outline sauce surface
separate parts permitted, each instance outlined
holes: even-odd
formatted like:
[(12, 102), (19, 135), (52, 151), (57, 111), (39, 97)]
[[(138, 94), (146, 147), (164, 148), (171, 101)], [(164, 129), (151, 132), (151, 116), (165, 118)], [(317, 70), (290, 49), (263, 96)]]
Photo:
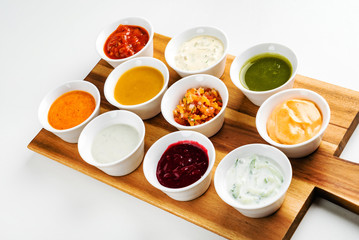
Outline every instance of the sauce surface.
[(139, 66), (128, 70), (123, 74), (121, 76), (116, 84), (114, 92), (114, 97), (116, 101), (123, 105), (134, 105), (143, 103), (151, 99), (157, 95), (161, 90), (164, 84), (164, 78), (161, 72), (154, 68), (147, 66)]
[(188, 89), (184, 97), (180, 101), (176, 108), (173, 112), (174, 116), (174, 120), (178, 123), (185, 126), (193, 126), (201, 124), (206, 122), (212, 119), (221, 111), (223, 103), (222, 104), (222, 99), (217, 90), (209, 88), (196, 88)]
[(175, 63), (178, 68), (182, 70), (190, 71), (194, 71), (204, 69), (214, 64), (223, 56), (224, 50), (224, 46), (222, 42), (218, 39), (212, 36), (202, 35), (203, 36), (198, 36), (188, 41), (183, 43), (183, 44), (179, 49), (177, 54), (175, 57)]
[(208, 167), (209, 161), (207, 151), (203, 146), (196, 142), (192, 141), (181, 141), (170, 145), (163, 154), (158, 162), (156, 174), (157, 178), (161, 185), (171, 188), (180, 188), (188, 186), (200, 179), (206, 171)]
[(135, 54), (141, 50), (145, 46), (149, 40), (149, 35), (146, 29), (143, 28), (143, 27), (131, 25), (119, 25), (117, 29), (108, 37), (104, 45), (104, 51), (107, 57), (114, 59), (121, 59), (126, 58)]
[(129, 125), (125, 124), (115, 124), (101, 130), (95, 137), (92, 144), (92, 154), (95, 161), (101, 163), (110, 163), (118, 160), (124, 157), (133, 151), (136, 147), (140, 141), (140, 137), (138, 131), (133, 127)]
[(249, 90), (258, 91), (265, 91), (274, 89), (282, 85), (288, 81), (292, 73), (292, 67), (290, 62), (284, 57), (278, 54), (266, 53), (255, 56), (247, 61), (243, 66), (240, 72), (240, 80), (243, 86)]
[(85, 121), (93, 112), (96, 106), (95, 98), (88, 92), (75, 90), (66, 93), (62, 95), (53, 102), (49, 110), (48, 115), (48, 121), (51, 126), (56, 129), (61, 130), (69, 129), (78, 125)]
[(292, 99), (284, 102), (280, 104), (274, 109), (269, 118), (267, 122), (267, 131), (270, 138), (279, 143), (288, 145), (301, 143), (310, 139), (314, 136), (320, 131), (322, 124), (322, 116), (320, 111), (314, 103), (308, 100), (298, 99)]
[(274, 162), (273, 160), (267, 157), (255, 154), (254, 155), (236, 159), (234, 164), (227, 172), (227, 188), (232, 197), (243, 204), (252, 205), (264, 204), (270, 201), (273, 197), (277, 195), (283, 185), (283, 174), (278, 166)]

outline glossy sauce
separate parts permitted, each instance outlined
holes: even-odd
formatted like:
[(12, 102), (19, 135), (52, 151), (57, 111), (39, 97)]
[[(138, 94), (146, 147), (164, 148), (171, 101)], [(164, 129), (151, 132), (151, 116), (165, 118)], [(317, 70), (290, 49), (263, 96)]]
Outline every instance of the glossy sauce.
[(135, 105), (143, 103), (151, 99), (157, 95), (161, 90), (164, 84), (164, 78), (161, 72), (154, 68), (147, 66), (141, 66), (130, 69), (123, 74), (121, 76), (116, 84), (114, 92), (114, 97), (116, 101), (123, 105)]
[(288, 81), (292, 73), (292, 67), (290, 62), (283, 55), (269, 53), (265, 53), (256, 56), (248, 60), (243, 66), (240, 72), (240, 80), (243, 86), (249, 90), (258, 91), (265, 91), (274, 89), (282, 85)]
[(292, 99), (284, 102), (278, 105), (272, 112), (267, 122), (267, 131), (270, 138), (279, 143), (288, 145), (297, 144), (306, 141), (310, 139), (314, 136), (320, 131), (322, 124), (322, 116), (320, 111), (314, 103), (308, 100), (298, 99)]
[(119, 25), (117, 29), (109, 36), (105, 43), (104, 47), (104, 51), (107, 57), (114, 59), (121, 59), (129, 57), (135, 54), (141, 50), (145, 46), (149, 40), (149, 35), (146, 29), (143, 28), (143, 27), (131, 25)]
[(223, 55), (224, 51), (224, 47), (222, 42), (218, 39), (214, 37), (210, 36), (202, 35), (203, 36), (198, 36), (184, 43), (180, 48), (175, 58), (175, 63), (178, 68), (182, 70), (190, 71), (194, 71), (204, 69), (216, 63)]
[(133, 127), (129, 125), (125, 124), (116, 124), (103, 129), (99, 132), (95, 137), (92, 144), (92, 154), (95, 161), (99, 163), (110, 163), (121, 159), (132, 152), (138, 144), (140, 140), (139, 134), (137, 130)]
[(96, 107), (96, 103), (94, 98), (89, 92), (75, 90), (66, 93), (62, 95), (54, 101), (49, 110), (48, 115), (48, 121), (51, 126), (56, 129), (61, 130), (72, 128), (80, 124), (90, 117)]
[(157, 178), (161, 185), (171, 188), (180, 188), (188, 186), (200, 179), (206, 171), (209, 163), (207, 151), (203, 146), (196, 142), (192, 141), (181, 141), (170, 145), (161, 157), (158, 163), (157, 168), (156, 174)]
[(254, 154), (254, 155), (236, 159), (234, 164), (227, 172), (227, 188), (232, 197), (241, 203), (247, 205), (253, 205), (264, 204), (270, 201), (273, 197), (277, 195), (283, 185), (283, 174), (278, 166), (274, 162), (272, 159), (260, 155)]

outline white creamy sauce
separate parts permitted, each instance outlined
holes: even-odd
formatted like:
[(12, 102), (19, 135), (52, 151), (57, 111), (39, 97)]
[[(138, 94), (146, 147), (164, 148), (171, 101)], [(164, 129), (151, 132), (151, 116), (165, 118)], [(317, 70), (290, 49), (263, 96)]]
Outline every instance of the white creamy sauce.
[(232, 197), (241, 203), (248, 205), (253, 205), (264, 204), (278, 194), (283, 185), (283, 174), (280, 169), (271, 159), (264, 156), (256, 155), (252, 155), (252, 156), (236, 159), (235, 164), (227, 171), (227, 188)]
[(212, 36), (202, 35), (203, 36), (198, 36), (184, 43), (180, 48), (177, 55), (175, 57), (175, 63), (178, 68), (183, 70), (190, 71), (194, 71), (203, 69), (208, 67), (216, 63), (223, 55), (224, 51), (224, 47), (222, 42), (218, 39)]
[(92, 144), (92, 153), (94, 160), (100, 163), (110, 163), (118, 160), (122, 158), (127, 155), (135, 149), (138, 144), (140, 140), (139, 134), (135, 128), (129, 125), (123, 124), (116, 124), (105, 128), (96, 135)]

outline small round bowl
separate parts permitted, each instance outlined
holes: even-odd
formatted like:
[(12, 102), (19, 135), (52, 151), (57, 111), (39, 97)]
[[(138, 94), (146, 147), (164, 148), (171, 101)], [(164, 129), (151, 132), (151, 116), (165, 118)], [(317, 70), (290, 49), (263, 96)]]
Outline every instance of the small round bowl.
[[(209, 74), (219, 78), (222, 76), (225, 68), (226, 58), (228, 46), (228, 40), (226, 35), (224, 32), (217, 28), (209, 26), (202, 26), (198, 27), (192, 28), (181, 33), (170, 40), (166, 47), (165, 52), (165, 58), (169, 66), (172, 68), (182, 77), (195, 74)], [(220, 40), (223, 44), (224, 48), (224, 52), (221, 58), (214, 64), (204, 69), (193, 71), (188, 71), (180, 69), (176, 66), (175, 57), (178, 53), (179, 48), (181, 47), (183, 43), (192, 39), (193, 38), (202, 35), (206, 35), (210, 36), (215, 37)]]
[[(121, 176), (126, 175), (130, 173), (136, 169), (141, 163), (143, 159), (144, 153), (144, 147), (145, 127), (143, 121), (135, 114), (131, 112), (124, 110), (113, 110), (100, 115), (91, 121), (84, 129), (80, 136), (78, 143), (78, 149), (79, 153), (83, 160), (89, 164), (94, 166), (101, 170), (107, 174), (113, 176)], [(116, 124), (125, 124), (129, 125), (133, 127), (138, 131), (140, 140), (134, 150), (127, 155), (122, 158), (110, 163), (100, 163), (94, 160), (92, 153), (92, 146), (94, 139), (99, 132), (104, 129), (110, 126)]]
[[(221, 128), (223, 126), (225, 110), (227, 106), (229, 96), (227, 87), (221, 80), (213, 76), (205, 74), (199, 74), (197, 75), (192, 75), (184, 78), (174, 83), (166, 92), (163, 97), (161, 104), (161, 110), (162, 114), (168, 123), (175, 127), (179, 130), (190, 130), (199, 132), (205, 135), (205, 136), (210, 137), (217, 133)], [(173, 111), (179, 103), (179, 102), (184, 96), (187, 90), (191, 88), (198, 88), (200, 87), (209, 88), (213, 88), (217, 90), (221, 96), (223, 105), (221, 110), (214, 118), (209, 121), (199, 125), (193, 126), (186, 126), (179, 124), (174, 120)]]
[[(329, 106), (327, 102), (323, 97), (316, 93), (310, 90), (304, 89), (295, 88), (280, 92), (274, 95), (269, 98), (262, 104), (257, 113), (256, 118), (256, 127), (258, 132), (263, 139), (268, 143), (276, 147), (285, 153), (288, 157), (293, 158), (300, 158), (308, 155), (314, 151), (318, 148), (321, 142), (324, 132), (328, 126), (330, 119), (330, 110)], [(281, 103), (290, 99), (305, 99), (314, 102), (319, 109), (322, 115), (323, 122), (320, 130), (317, 134), (310, 139), (304, 142), (296, 144), (291, 145), (281, 144), (276, 142), (269, 137), (267, 130), (267, 121), (270, 115), (276, 106)]]
[[(276, 93), (283, 90), (293, 88), (294, 80), (297, 70), (298, 63), (297, 58), (295, 54), (292, 50), (287, 47), (280, 44), (274, 43), (264, 43), (262, 44), (256, 45), (248, 49), (241, 54), (235, 58), (231, 65), (230, 72), (230, 76), (233, 83), (236, 87), (240, 89), (247, 98), (255, 105), (260, 106), (267, 98)], [(287, 82), (280, 86), (271, 90), (263, 91), (253, 91), (248, 89), (244, 87), (240, 80), (240, 73), (243, 66), (249, 59), (255, 56), (264, 53), (270, 53), (279, 54), (283, 56), (288, 59), (292, 66), (292, 73), (290, 77)]]
[[(259, 218), (269, 216), (280, 208), (284, 200), (288, 188), (292, 179), (292, 167), (286, 155), (279, 150), (269, 145), (261, 144), (248, 144), (237, 148), (232, 151), (223, 158), (217, 167), (214, 177), (214, 185), (217, 193), (221, 199), (229, 205), (233, 207), (245, 216), (253, 218)], [(247, 157), (253, 154), (260, 155), (266, 157), (271, 158), (276, 165), (282, 170), (283, 176), (283, 184), (277, 195), (272, 197), (268, 202), (255, 205), (254, 204), (248, 205), (244, 204), (234, 199), (231, 195), (227, 187), (226, 176), (227, 178), (227, 171), (235, 164), (235, 160), (242, 157)]]
[[(53, 133), (60, 138), (65, 141), (71, 143), (77, 143), (81, 132), (88, 122), (99, 114), (100, 110), (100, 105), (101, 99), (99, 91), (95, 85), (89, 82), (81, 80), (73, 81), (62, 84), (51, 91), (44, 97), (40, 104), (38, 111), (38, 117), (40, 122), (45, 129)], [(71, 128), (62, 130), (56, 129), (51, 126), (48, 121), (48, 113), (50, 108), (54, 101), (62, 95), (68, 92), (77, 90), (84, 91), (90, 93), (94, 97), (95, 101), (95, 108), (91, 115), (83, 122), (76, 126)]]
[[(105, 82), (104, 89), (104, 94), (108, 102), (120, 109), (131, 111), (135, 113), (140, 116), (143, 120), (151, 118), (157, 115), (161, 110), (161, 100), (168, 86), (169, 78), (169, 72), (165, 64), (161, 61), (157, 59), (150, 57), (142, 57), (138, 58), (132, 59), (120, 65), (113, 70), (107, 78)], [(114, 97), (114, 90), (120, 76), (128, 70), (140, 66), (149, 66), (159, 70), (162, 74), (164, 78), (164, 83), (162, 88), (156, 96), (149, 100), (143, 103), (134, 105), (123, 105), (118, 102)]]
[[(147, 180), (151, 185), (160, 190), (172, 198), (179, 201), (189, 201), (199, 197), (207, 190), (211, 182), (211, 171), (213, 167), (215, 160), (215, 151), (214, 147), (212, 143), (207, 137), (202, 134), (192, 131), (178, 131), (166, 135), (158, 140), (150, 147), (145, 156), (143, 164), (143, 168), (144, 174)], [(156, 171), (158, 163), (161, 157), (168, 147), (170, 145), (177, 142), (182, 141), (189, 141), (194, 141), (198, 143), (207, 149), (208, 157), (209, 161), (208, 168), (202, 177), (197, 181), (188, 186), (181, 188), (169, 188), (164, 186), (160, 184), (156, 176)]]
[[(114, 68), (126, 61), (138, 57), (153, 57), (153, 41), (154, 31), (152, 26), (150, 22), (144, 18), (140, 17), (127, 17), (129, 18), (124, 18), (117, 21), (109, 25), (102, 30), (98, 36), (96, 42), (96, 47), (98, 54)], [(149, 39), (146, 45), (140, 51), (133, 55), (129, 57), (121, 59), (112, 59), (106, 56), (104, 51), (104, 47), (105, 43), (108, 38), (117, 28), (120, 24), (123, 25), (133, 25), (142, 27), (147, 30), (149, 35)]]

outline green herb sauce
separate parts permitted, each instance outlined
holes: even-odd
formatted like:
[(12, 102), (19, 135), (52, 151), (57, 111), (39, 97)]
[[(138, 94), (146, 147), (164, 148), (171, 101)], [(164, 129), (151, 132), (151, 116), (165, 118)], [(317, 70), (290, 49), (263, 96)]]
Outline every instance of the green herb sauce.
[(288, 59), (278, 54), (269, 53), (265, 53), (253, 57), (246, 62), (243, 66), (240, 72), (240, 80), (243, 86), (249, 90), (258, 91), (265, 91), (274, 89), (282, 85), (288, 81), (292, 73), (292, 66)]

